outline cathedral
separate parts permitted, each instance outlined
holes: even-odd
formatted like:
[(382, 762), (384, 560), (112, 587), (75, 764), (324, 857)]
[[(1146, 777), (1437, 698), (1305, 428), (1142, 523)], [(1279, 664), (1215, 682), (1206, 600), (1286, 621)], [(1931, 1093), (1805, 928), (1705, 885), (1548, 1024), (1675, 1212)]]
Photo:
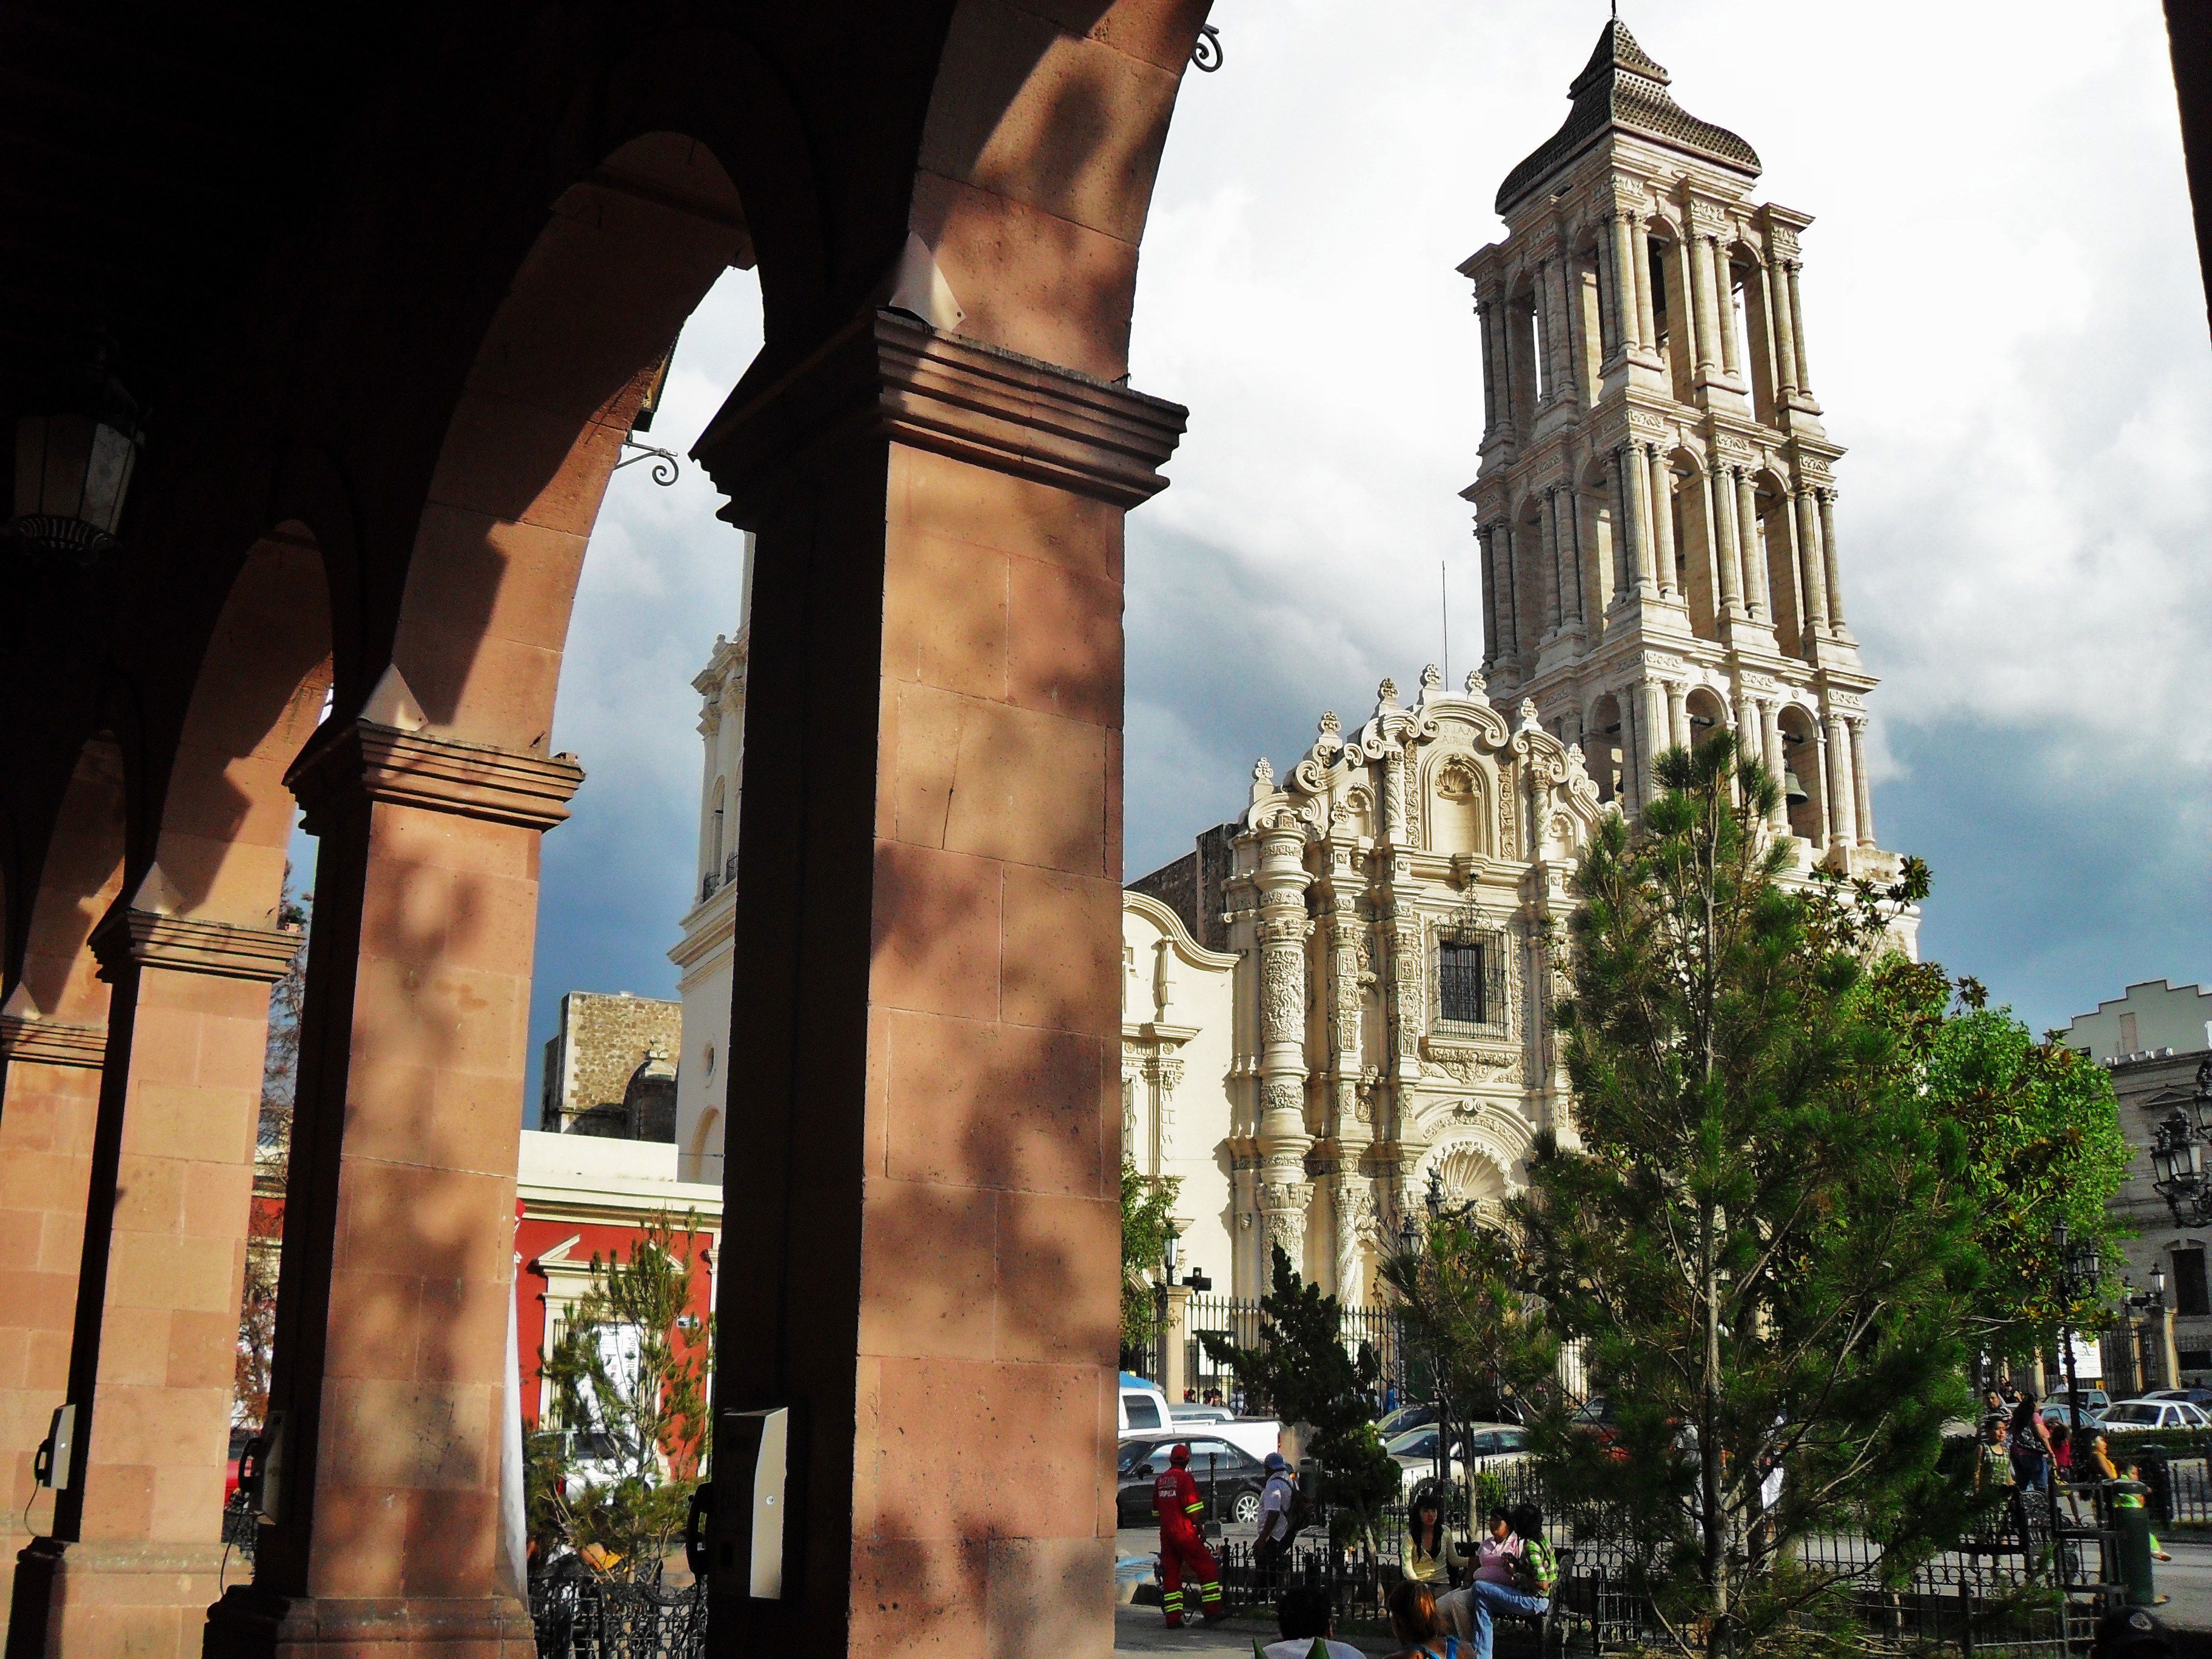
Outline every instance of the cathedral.
[[(1566, 123), (1507, 176), (1495, 202), (1508, 234), (1467, 259), (1484, 354), (1484, 430), (1472, 502), (1481, 556), (1486, 659), (1456, 688), (1431, 667), (1407, 696), (1389, 679), (1355, 726), (1324, 713), (1312, 746), (1279, 777), (1261, 761), (1245, 812), (1124, 895), (1124, 1149), (1145, 1175), (1178, 1176), (1182, 1260), (1224, 1277), (1233, 1296), (1257, 1296), (1278, 1243), (1310, 1279), (1352, 1303), (1367, 1300), (1398, 1217), (1437, 1188), (1455, 1206), (1516, 1191), (1537, 1132), (1571, 1133), (1562, 1061), (1547, 1026), (1560, 969), (1548, 941), (1571, 908), (1574, 862), (1601, 813), (1639, 811), (1658, 752), (1726, 726), (1784, 782), (1770, 830), (1790, 839), (1801, 879), (1819, 866), (1886, 882), (1899, 860), (1877, 848), (1866, 760), (1867, 676), (1846, 623), (1833, 477), (1838, 457), (1812, 390), (1798, 270), (1808, 215), (1751, 198), (1760, 163), (1746, 141), (1681, 109), (1662, 69), (1615, 20), (1571, 86)], [(1905, 915), (1896, 934), (1911, 950), (1918, 918)]]

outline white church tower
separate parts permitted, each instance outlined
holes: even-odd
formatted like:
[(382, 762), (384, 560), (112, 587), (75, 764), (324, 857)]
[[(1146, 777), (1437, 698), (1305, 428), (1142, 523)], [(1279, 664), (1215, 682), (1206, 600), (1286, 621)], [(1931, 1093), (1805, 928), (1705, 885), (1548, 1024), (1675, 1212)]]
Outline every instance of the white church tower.
[(1889, 879), (1897, 860), (1877, 848), (1868, 772), (1866, 695), (1874, 688), (1846, 623), (1832, 471), (1843, 451), (1826, 436), (1812, 388), (1799, 275), (1806, 214), (1751, 198), (1760, 161), (1742, 137), (1687, 114), (1668, 93), (1669, 76), (1615, 20), (1570, 88), (1571, 111), (1563, 128), (1508, 174), (1495, 204), (1510, 232), (1460, 266), (1474, 284), (1484, 355), (1485, 427), (1479, 480), (1464, 493), (1478, 510), (1490, 693), (1504, 707), (1533, 700), (1544, 729), (1583, 749), (1601, 795), (1634, 814), (1650, 793), (1653, 757), (1719, 724), (1738, 730), (1785, 787), (1772, 828), (1799, 839), (1802, 861)]
[(668, 954), (678, 968), (682, 1015), (682, 1052), (678, 1070), (677, 1138), (679, 1180), (719, 1184), (723, 1177), (723, 1109), (730, 1050), (738, 806), (743, 775), (750, 607), (754, 550), (752, 534), (744, 533), (744, 582), (738, 631), (734, 639), (718, 635), (708, 663), (691, 683), (702, 699), (698, 726), (704, 749), (696, 867), (690, 907), (682, 920), (682, 939)]

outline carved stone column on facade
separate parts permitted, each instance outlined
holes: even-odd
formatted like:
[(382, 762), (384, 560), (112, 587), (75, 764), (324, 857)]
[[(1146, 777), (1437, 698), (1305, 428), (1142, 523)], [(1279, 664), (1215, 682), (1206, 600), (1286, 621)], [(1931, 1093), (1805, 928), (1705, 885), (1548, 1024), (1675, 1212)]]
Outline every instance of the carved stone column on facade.
[(1662, 597), (1675, 598), (1677, 585), (1677, 555), (1674, 544), (1671, 469), (1662, 448), (1656, 443), (1648, 447), (1648, 474), (1650, 500), (1650, 521), (1658, 592)]
[(1850, 735), (1844, 717), (1832, 713), (1826, 720), (1827, 796), (1830, 845), (1848, 849), (1859, 844), (1856, 818), (1856, 790), (1854, 778)]
[(1565, 592), (1561, 568), (1561, 555), (1557, 528), (1555, 489), (1547, 489), (1541, 495), (1539, 513), (1539, 528), (1545, 574), (1546, 617), (1544, 640), (1547, 644), (1559, 632), (1563, 625)]
[(1487, 297), (1478, 297), (1475, 305), (1481, 352), (1485, 420), (1483, 441), (1486, 444), (1495, 435), (1499, 424), (1498, 407), (1500, 386), (1493, 342), (1493, 318), (1494, 302)]
[(1700, 384), (1712, 380), (1717, 366), (1715, 349), (1717, 319), (1714, 306), (1711, 238), (1693, 229), (1685, 239), (1691, 278), (1691, 302), (1694, 325), (1692, 337), (1694, 346), (1692, 356), (1695, 378)]
[(1650, 289), (1650, 264), (1648, 221), (1639, 214), (1631, 216), (1633, 270), (1638, 338), (1642, 348), (1647, 351), (1656, 349), (1657, 339), (1653, 299)]
[(1769, 261), (1768, 286), (1769, 309), (1777, 335), (1775, 362), (1776, 398), (1778, 404), (1788, 406), (1799, 390), (1799, 373), (1791, 286), (1784, 272), (1784, 262), (1778, 258)]
[(1262, 1162), (1261, 1207), (1270, 1243), (1281, 1245), (1303, 1270), (1303, 1244), (1309, 1199), (1304, 1159), (1312, 1142), (1305, 1115), (1306, 940), (1309, 928), (1304, 895), (1310, 878), (1304, 866), (1304, 830), (1298, 820), (1285, 812), (1262, 831), (1258, 875), (1261, 1035), (1259, 1146)]
[(1686, 707), (1687, 685), (1680, 681), (1668, 681), (1665, 686), (1671, 744), (1687, 748), (1692, 741)]
[(1832, 630), (1838, 636), (1848, 637), (1841, 589), (1839, 561), (1836, 541), (1833, 507), (1837, 493), (1832, 487), (1816, 489), (1820, 539), (1826, 579), (1827, 617)]
[(1374, 1212), (1371, 1184), (1367, 1177), (1347, 1167), (1340, 1167), (1333, 1178), (1332, 1187), (1336, 1235), (1334, 1242), (1335, 1295), (1346, 1308), (1363, 1306), (1368, 1297), (1364, 1278), (1364, 1245)]
[(1870, 782), (1865, 752), (1866, 720), (1862, 718), (1848, 720), (1850, 752), (1856, 807), (1856, 825), (1860, 846), (1872, 848), (1877, 846), (1873, 816)]
[(1486, 673), (1493, 672), (1502, 652), (1501, 606), (1498, 575), (1492, 549), (1495, 530), (1485, 525), (1476, 529), (1484, 630), (1483, 670)]
[(1747, 469), (1735, 469), (1737, 552), (1744, 570), (1746, 603), (1752, 619), (1764, 621), (1771, 619), (1771, 612), (1768, 583), (1769, 574), (1760, 543), (1755, 488)]
[(1796, 493), (1795, 502), (1801, 578), (1805, 600), (1804, 629), (1808, 643), (1827, 629), (1828, 623), (1825, 563), (1821, 550), (1818, 516), (1812, 488), (1800, 485)]
[(1733, 468), (1709, 468), (1704, 477), (1704, 497), (1706, 507), (1707, 538), (1717, 572), (1720, 606), (1723, 615), (1738, 618), (1744, 615), (1740, 555), (1735, 528), (1735, 489)]
[(1791, 259), (1785, 262), (1788, 302), (1787, 311), (1792, 339), (1791, 355), (1795, 370), (1794, 388), (1800, 397), (1808, 401), (1814, 398), (1808, 374), (1807, 339), (1803, 320), (1800, 281), (1801, 260)]
[(1759, 704), (1765, 766), (1778, 785), (1777, 799), (1769, 817), (1770, 827), (1778, 833), (1786, 834), (1790, 832), (1787, 803), (1781, 790), (1789, 772), (1779, 722), (1779, 700), (1761, 700)]

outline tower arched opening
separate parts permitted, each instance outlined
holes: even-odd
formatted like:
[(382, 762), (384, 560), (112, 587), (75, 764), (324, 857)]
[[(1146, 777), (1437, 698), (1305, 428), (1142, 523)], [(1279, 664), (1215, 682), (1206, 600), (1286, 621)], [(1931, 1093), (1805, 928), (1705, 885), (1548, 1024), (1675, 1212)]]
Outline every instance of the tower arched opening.
[(1811, 844), (1818, 852), (1827, 844), (1825, 766), (1820, 731), (1814, 716), (1801, 705), (1790, 703), (1780, 709), (1778, 720), (1782, 739), (1783, 775), (1781, 781), (1790, 833)]

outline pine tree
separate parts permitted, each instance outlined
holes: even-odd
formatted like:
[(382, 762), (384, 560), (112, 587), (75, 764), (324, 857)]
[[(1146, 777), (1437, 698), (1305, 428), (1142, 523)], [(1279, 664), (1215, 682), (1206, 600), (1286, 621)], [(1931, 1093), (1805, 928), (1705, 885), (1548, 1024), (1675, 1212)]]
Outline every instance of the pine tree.
[(1894, 1575), (1956, 1533), (1972, 1499), (1935, 1472), (1945, 1421), (1964, 1413), (1972, 1300), (1985, 1273), (1972, 1233), (1972, 1184), (1965, 1135), (1922, 1097), (1911, 1056), (1873, 1009), (1866, 977), (1895, 908), (1925, 895), (1926, 870), (1911, 860), (1893, 887), (1839, 882), (1785, 889), (1790, 849), (1763, 830), (1777, 787), (1756, 765), (1735, 766), (1733, 736), (1722, 733), (1658, 758), (1659, 791), (1635, 830), (1617, 817), (1602, 823), (1580, 864), (1566, 994), (1557, 1017), (1575, 1093), (1575, 1141), (1539, 1140), (1527, 1193), (1507, 1206), (1520, 1286), (1543, 1297), (1556, 1336), (1581, 1341), (1591, 1389), (1611, 1405), (1613, 1421), (1596, 1432), (1554, 1401), (1537, 1436), (1559, 1497), (1609, 1505), (1646, 1547), (1641, 1567), (1682, 1649), (1717, 1654), (1762, 1646), (1836, 1586), (1794, 1562), (1793, 1545), (1812, 1531), (1848, 1524), (1879, 1545), (1875, 1571)]
[(687, 1214), (679, 1223), (664, 1212), (647, 1218), (627, 1261), (592, 1257), (590, 1287), (572, 1306), (550, 1352), (540, 1352), (541, 1372), (554, 1390), (554, 1419), (533, 1437), (525, 1458), (531, 1536), (540, 1560), (564, 1544), (600, 1574), (656, 1583), (663, 1559), (681, 1534), (706, 1447), (708, 1376), (713, 1322), (695, 1322), (689, 1312), (696, 1256), (697, 1217)]

